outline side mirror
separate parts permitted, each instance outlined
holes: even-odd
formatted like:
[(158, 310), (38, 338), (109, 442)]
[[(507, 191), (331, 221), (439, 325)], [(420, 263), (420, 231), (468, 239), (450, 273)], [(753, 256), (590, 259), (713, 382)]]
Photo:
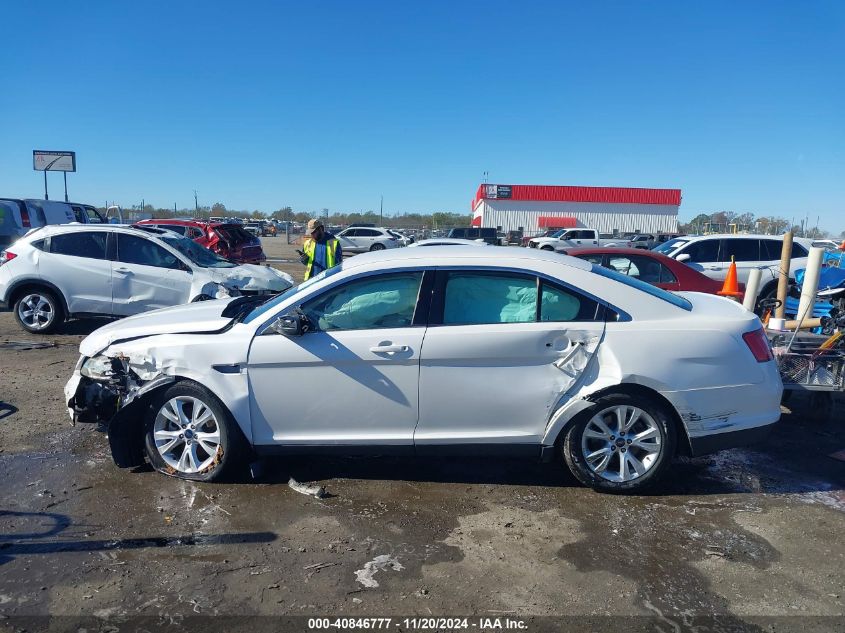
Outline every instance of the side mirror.
[(270, 328), (273, 332), (287, 336), (300, 336), (311, 330), (309, 318), (301, 313), (295, 312), (290, 314), (280, 316), (271, 324)]
[(689, 254), (684, 253), (682, 254), (681, 254), (676, 257), (676, 261), (681, 262), (686, 262), (690, 261), (691, 257)]

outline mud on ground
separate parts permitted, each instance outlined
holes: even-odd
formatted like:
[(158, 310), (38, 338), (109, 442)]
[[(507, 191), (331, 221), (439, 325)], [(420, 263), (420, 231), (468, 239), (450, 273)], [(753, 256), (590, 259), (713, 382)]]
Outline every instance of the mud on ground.
[[(488, 615), (649, 616), (661, 630), (680, 630), (700, 616), (719, 614), (721, 628), (794, 628), (810, 616), (824, 616), (819, 631), (842, 627), (845, 601), (845, 463), (828, 456), (845, 448), (841, 402), (827, 419), (814, 419), (806, 401), (796, 398), (772, 437), (762, 445), (679, 462), (663, 485), (645, 497), (603, 496), (576, 484), (558, 465), (485, 460), (307, 459), (269, 461), (260, 480), (221, 485), (187, 483), (146, 470), (119, 471), (111, 461), (105, 436), (92, 425), (70, 426), (61, 390), (77, 359), (80, 339), (99, 325), (96, 321), (72, 321), (58, 335), (35, 337), (20, 330), (9, 312), (0, 315), (0, 600), (0, 616), (59, 615), (179, 617), (197, 615)], [(301, 276), (301, 268), (283, 238), (266, 238), (270, 258), (295, 260), (273, 263)], [(325, 486), (329, 496), (319, 500), (288, 488), (288, 476)], [(6, 341), (50, 342), (50, 348), (22, 350), (2, 347)], [(14, 628), (15, 618), (0, 621)]]

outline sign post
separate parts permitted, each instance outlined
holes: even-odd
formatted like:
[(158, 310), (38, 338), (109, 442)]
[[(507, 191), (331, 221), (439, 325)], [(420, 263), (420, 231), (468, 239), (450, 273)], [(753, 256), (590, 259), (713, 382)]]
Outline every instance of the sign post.
[(33, 170), (44, 171), (45, 200), (49, 200), (47, 186), (47, 171), (59, 171), (64, 172), (65, 201), (68, 201), (66, 173), (76, 171), (76, 161), (75, 152), (69, 151), (55, 151), (33, 150)]

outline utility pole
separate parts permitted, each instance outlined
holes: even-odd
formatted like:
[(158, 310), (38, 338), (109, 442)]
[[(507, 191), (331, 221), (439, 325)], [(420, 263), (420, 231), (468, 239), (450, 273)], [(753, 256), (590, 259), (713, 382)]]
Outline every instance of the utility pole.
[(484, 171), (483, 174), (484, 179), (484, 183), (487, 184), (488, 182), (489, 173), (488, 171)]
[(381, 196), (380, 207), (380, 225), (383, 225), (383, 195)]
[(195, 209), (196, 217), (198, 217), (198, 204), (197, 191), (195, 190), (193, 190), (195, 199)]

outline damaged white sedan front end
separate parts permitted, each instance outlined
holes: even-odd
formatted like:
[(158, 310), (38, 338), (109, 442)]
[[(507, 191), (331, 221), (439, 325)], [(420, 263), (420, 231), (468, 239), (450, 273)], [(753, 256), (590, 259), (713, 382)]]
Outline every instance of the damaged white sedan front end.
[(675, 454), (695, 455), (760, 439), (779, 418), (782, 385), (758, 318), (726, 299), (698, 294), (673, 295), (568, 256), (520, 249), (512, 254), (452, 246), (400, 250), (357, 257), (269, 300), (259, 297), (212, 301), (146, 313), (99, 329), (82, 342), (80, 361), (64, 392), (73, 421), (105, 423), (115, 463), (126, 468), (148, 462), (163, 474), (211, 481), (232, 473), (248, 454), (333, 453), (427, 455), (503, 455), (562, 460), (579, 480), (599, 490), (634, 491), (654, 483), (666, 472)]

